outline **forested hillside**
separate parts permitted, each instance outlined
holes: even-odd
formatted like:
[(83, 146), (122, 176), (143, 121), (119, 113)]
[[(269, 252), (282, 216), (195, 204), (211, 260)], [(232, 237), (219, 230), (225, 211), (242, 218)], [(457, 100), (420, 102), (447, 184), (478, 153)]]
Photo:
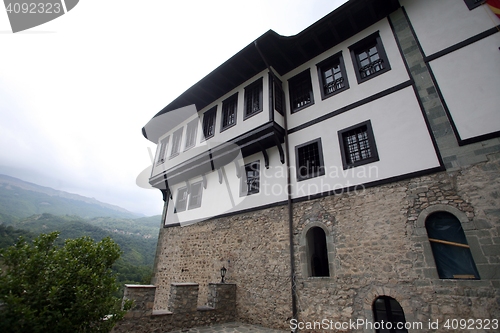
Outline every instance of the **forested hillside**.
[[(114, 269), (119, 275), (119, 280), (123, 283), (149, 283), (153, 266), (159, 227), (153, 235), (151, 228), (146, 228), (147, 232), (138, 227), (129, 229), (125, 227), (121, 228), (122, 233), (106, 230), (93, 224), (89, 221), (76, 216), (57, 216), (46, 213), (34, 215), (24, 219), (9, 218), (2, 214), (0, 228), (0, 249), (14, 244), (21, 235), (27, 240), (31, 240), (37, 234), (59, 231), (58, 245), (62, 245), (64, 240), (78, 238), (82, 236), (88, 236), (97, 241), (109, 236), (118, 244), (123, 252), (122, 256), (115, 265)], [(134, 220), (124, 220), (125, 226), (132, 226)], [(107, 218), (101, 218), (94, 221), (104, 222)]]
[(119, 281), (123, 283), (150, 283), (156, 249), (156, 245), (160, 226), (160, 216), (144, 217), (138, 217), (122, 208), (99, 202), (97, 200), (36, 185), (11, 177), (0, 175), (0, 249), (14, 244), (21, 235), (28, 242), (39, 234), (57, 231), (61, 233), (58, 238), (59, 246), (67, 239), (71, 239), (88, 236), (97, 241), (109, 236), (119, 245), (123, 253), (113, 269), (118, 273)]

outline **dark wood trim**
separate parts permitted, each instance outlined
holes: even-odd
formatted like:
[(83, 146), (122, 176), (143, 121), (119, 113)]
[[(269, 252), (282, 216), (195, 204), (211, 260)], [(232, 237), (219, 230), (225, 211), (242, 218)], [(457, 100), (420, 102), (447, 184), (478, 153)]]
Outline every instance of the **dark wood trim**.
[(293, 203), (311, 200), (328, 196), (351, 192), (354, 191), (359, 191), (359, 187), (360, 188), (364, 189), (388, 184), (404, 180), (422, 176), (438, 172), (445, 171), (444, 167), (439, 166), (427, 169), (388, 178), (366, 183), (343, 188), (311, 195), (301, 197), (292, 199)]
[[(340, 146), (340, 151), (344, 170), (379, 161), (379, 157), (374, 135), (373, 130), (370, 119), (362, 122), (340, 130), (338, 132), (338, 138)], [(368, 139), (369, 147), (372, 153), (372, 156), (355, 162), (350, 163), (347, 158), (348, 150), (345, 144), (344, 135), (345, 133), (359, 128), (365, 126)]]
[(497, 132), (493, 132), (474, 137), (466, 139), (462, 139), (458, 141), (459, 146), (462, 146), (487, 140), (488, 140), (500, 137), (500, 131), (495, 131)]
[[(437, 167), (401, 175), (363, 184), (356, 185), (333, 191), (328, 191), (314, 195), (310, 195), (292, 199), (292, 202), (295, 203), (312, 200), (332, 195), (336, 195), (356, 190), (360, 187), (367, 188), (398, 182), (404, 180), (427, 175), (438, 172), (445, 171), (445, 167)], [(226, 213), (205, 219), (202, 221), (209, 221), (222, 218), (259, 211), (271, 208), (288, 205), (288, 200), (280, 201), (273, 203), (250, 208), (234, 212)], [(165, 225), (164, 228), (180, 226), (180, 223), (172, 223), (174, 224)]]
[[(238, 104), (238, 92), (236, 92), (229, 97), (222, 101), (220, 123), (220, 132), (218, 133), (221, 133), (237, 124)], [(234, 121), (231, 125), (224, 126), (223, 122), (224, 120), (224, 112), (228, 102), (232, 102), (235, 101), (234, 117)]]
[[(342, 51), (340, 51), (335, 54), (327, 58), (316, 64), (317, 71), (318, 77), (318, 82), (322, 99), (323, 100), (329, 98), (349, 89), (349, 82), (344, 62), (343, 55)], [(324, 89), (325, 82), (323, 82), (323, 72), (322, 68), (326, 66), (330, 67), (331, 63), (335, 63), (338, 61), (343, 80), (344, 85), (345, 86), (326, 95)]]
[[(288, 91), (290, 107), (290, 113), (292, 114), (298, 112), (311, 106), (315, 104), (314, 97), (314, 93), (312, 85), (312, 81), (310, 68), (308, 68), (303, 71), (295, 75), (288, 80)], [(292, 96), (292, 85), (296, 82), (300, 82), (305, 79), (307, 79), (310, 86), (309, 94), (310, 96), (311, 102), (298, 108), (294, 108)]]
[(483, 32), (469, 38), (461, 42), (455, 44), (442, 50), (428, 56), (424, 55), (424, 62), (428, 63), (441, 57), (460, 49), (492, 35), (500, 31), (500, 25), (489, 29)]
[(363, 105), (376, 100), (408, 87), (413, 85), (412, 80), (408, 80), (397, 85), (380, 92), (356, 102), (331, 112), (327, 114), (295, 127), (288, 130), (288, 134), (294, 133), (321, 122), (325, 120), (343, 113)]
[[(370, 35), (366, 37), (352, 45), (348, 47), (350, 51), (352, 62), (357, 80), (358, 84), (360, 84), (391, 70), (390, 63), (381, 38), (378, 30)], [(380, 70), (370, 75), (363, 78), (361, 77), (360, 68), (361, 70), (360, 64), (357, 57), (358, 53), (362, 50), (366, 50), (366, 45), (371, 45), (376, 40), (377, 52), (383, 64), (383, 68)]]

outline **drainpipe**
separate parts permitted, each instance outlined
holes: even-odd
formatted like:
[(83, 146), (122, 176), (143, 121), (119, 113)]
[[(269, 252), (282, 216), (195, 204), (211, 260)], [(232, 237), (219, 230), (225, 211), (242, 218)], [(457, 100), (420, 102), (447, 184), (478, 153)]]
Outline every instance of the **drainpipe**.
[[(285, 149), (285, 157), (287, 172), (287, 196), (288, 218), (289, 229), (290, 259), (290, 275), (291, 281), (292, 319), (298, 320), (297, 301), (296, 280), (295, 257), (294, 250), (293, 227), (293, 218), (292, 195), (292, 188), (290, 172), (289, 151), (288, 132), (287, 117), (287, 113), (285, 109), (284, 111)], [(274, 74), (270, 66), (259, 48), (256, 40), (255, 39), (254, 44), (257, 50), (274, 80)], [(299, 330), (296, 328), (295, 332)]]
[(168, 204), (171, 193), (169, 188), (167, 182), (165, 182), (166, 189), (160, 189), (164, 203), (160, 227), (160, 231), (158, 235), (157, 245), (156, 249), (154, 262), (153, 267), (153, 274), (150, 283), (155, 286), (157, 283), (158, 263), (161, 252), (162, 244), (162, 232), (161, 232), (165, 225), (168, 207)]

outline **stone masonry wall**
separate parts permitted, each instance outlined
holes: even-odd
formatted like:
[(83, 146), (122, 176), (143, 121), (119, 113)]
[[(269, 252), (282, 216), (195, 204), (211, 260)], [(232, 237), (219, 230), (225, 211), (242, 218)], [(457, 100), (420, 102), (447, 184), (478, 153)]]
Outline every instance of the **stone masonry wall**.
[(138, 333), (167, 332), (177, 330), (187, 331), (189, 328), (219, 323), (234, 322), (235, 318), (236, 284), (209, 283), (209, 295), (210, 303), (205, 306), (197, 307), (197, 302), (199, 285), (195, 283), (177, 283), (171, 285), (169, 301), (169, 308), (165, 310), (153, 310), (153, 301), (155, 293), (155, 286), (128, 285), (125, 290), (124, 299), (129, 299), (134, 301), (133, 307), (113, 329), (112, 333)]
[[(488, 156), (491, 161), (458, 171), (438, 173), (338, 196), (332, 196), (295, 205), (294, 214), (297, 273), (299, 316), (300, 321), (319, 321), (326, 319), (341, 322), (360, 319), (374, 323), (372, 305), (376, 297), (386, 295), (394, 298), (402, 305), (407, 322), (421, 322), (426, 326), (430, 320), (444, 323), (446, 319), (494, 319), (500, 316), (500, 240), (499, 236), (500, 228), (500, 154)], [(461, 217), (463, 227), (482, 280), (447, 280), (439, 279), (425, 228), (425, 215), (434, 211), (448, 211)], [(301, 243), (310, 224), (324, 226), (333, 248), (327, 248), (333, 258), (329, 277), (308, 277), (304, 267)], [(354, 332), (375, 332), (363, 327)]]
[(208, 282), (221, 281), (220, 270), (224, 265), (227, 269), (225, 282), (237, 284), (237, 316), (243, 321), (270, 327), (280, 327), (291, 314), (289, 251), (287, 209), (283, 206), (265, 210), (206, 221), (183, 227), (165, 228), (161, 230), (161, 246), (155, 278), (157, 289), (154, 308), (158, 310), (167, 308), (170, 283), (189, 282), (199, 283), (199, 295), (198, 306), (207, 304)]
[[(385, 295), (395, 298), (403, 308), (407, 322), (421, 322), (426, 325), (431, 321), (459, 318), (491, 319), (500, 317), (500, 163), (500, 155), (489, 155), (488, 162), (451, 172), (442, 172), (357, 191), (293, 204), (295, 262), (297, 278), (299, 321), (319, 321), (326, 319), (341, 322), (361, 319), (373, 322), (372, 304), (377, 297)], [(172, 282), (195, 281), (200, 284), (200, 294), (204, 295), (209, 282), (219, 278), (222, 265), (228, 267), (227, 281), (238, 285), (236, 301), (237, 320), (276, 328), (289, 329), (291, 310), (287, 207), (281, 206), (255, 212), (211, 220), (185, 227), (166, 228), (162, 230), (163, 243), (157, 276), (158, 286), (154, 309), (163, 309), (169, 300), (165, 287)], [(460, 218), (482, 280), (443, 280), (438, 278), (425, 228), (425, 218), (430, 212), (440, 210), (450, 211)], [(304, 251), (305, 232), (312, 226), (321, 226), (326, 231), (330, 265), (330, 277), (308, 277)], [(363, 327), (351, 332), (374, 332)]]

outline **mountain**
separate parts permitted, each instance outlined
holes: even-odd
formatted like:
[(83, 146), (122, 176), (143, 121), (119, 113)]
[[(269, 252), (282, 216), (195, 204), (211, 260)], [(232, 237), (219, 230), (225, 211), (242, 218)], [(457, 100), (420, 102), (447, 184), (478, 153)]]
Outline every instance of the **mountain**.
[(132, 234), (127, 232), (123, 234), (114, 232), (89, 223), (89, 220), (85, 220), (77, 216), (57, 216), (46, 213), (38, 215), (33, 215), (27, 218), (7, 223), (3, 223), (4, 225), (27, 231), (35, 235), (56, 231), (60, 232), (59, 239), (61, 243), (66, 239), (72, 239), (84, 236), (88, 236), (97, 241), (108, 236), (112, 238), (120, 247), (123, 252), (122, 258), (127, 262), (133, 265), (143, 265), (152, 266), (154, 259), (159, 228), (156, 229), (154, 234), (141, 234), (142, 230), (137, 227), (137, 232)]
[(101, 202), (93, 198), (84, 197), (80, 195), (57, 190), (27, 182), (10, 176), (0, 174), (0, 212), (15, 217), (24, 218), (36, 214), (48, 213), (56, 215), (77, 215), (83, 218), (92, 218), (102, 216), (107, 216), (121, 218), (138, 218), (139, 216), (120, 207), (113, 205)]

